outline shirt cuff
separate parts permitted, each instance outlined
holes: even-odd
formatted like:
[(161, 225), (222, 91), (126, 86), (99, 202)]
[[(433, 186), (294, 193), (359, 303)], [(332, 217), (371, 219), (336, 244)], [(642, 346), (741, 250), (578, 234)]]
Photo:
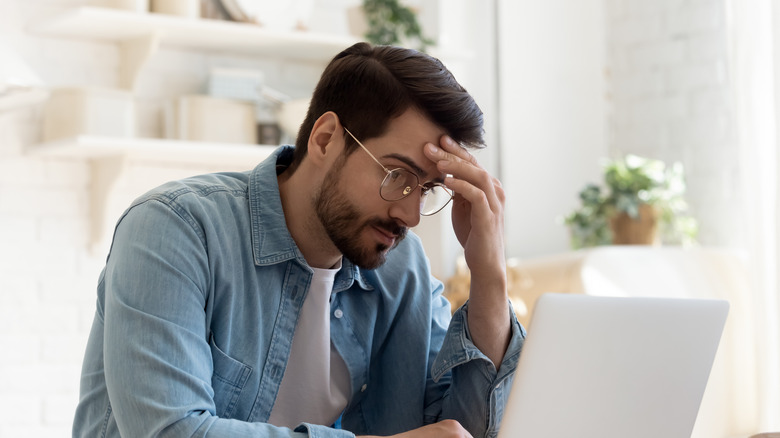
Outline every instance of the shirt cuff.
[(432, 376), (435, 382), (440, 379), (453, 368), (474, 360), (481, 360), (486, 364), (482, 368), (488, 380), (498, 383), (513, 373), (516, 368), (526, 333), (525, 329), (519, 324), (510, 301), (508, 305), (512, 335), (508, 346), (498, 370), (497, 371), (491, 360), (474, 345), (471, 339), (467, 320), (468, 306), (468, 301), (454, 313), (441, 349), (432, 366)]
[(346, 430), (336, 429), (326, 426), (310, 424), (311, 423), (302, 423), (295, 428), (295, 432), (301, 432), (308, 433), (309, 438), (355, 438), (354, 434)]

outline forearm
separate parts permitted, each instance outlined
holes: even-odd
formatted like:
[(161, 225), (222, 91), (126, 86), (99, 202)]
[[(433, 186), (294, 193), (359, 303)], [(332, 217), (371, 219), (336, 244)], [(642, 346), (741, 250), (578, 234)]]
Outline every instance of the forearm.
[(472, 341), (477, 348), (491, 360), (497, 369), (500, 365), (506, 352), (512, 333), (509, 312), (508, 299), (506, 291), (506, 276), (498, 274), (487, 278), (472, 278), (467, 318)]
[(474, 343), (468, 315), (471, 311), (471, 301), (454, 313), (445, 341), (439, 355), (434, 362), (432, 370), (433, 380), (449, 379), (448, 390), (442, 400), (438, 419), (456, 419), (475, 436), (494, 436), (500, 423), (502, 411), (509, 393), (510, 383), (516, 367), (525, 336), (523, 330), (507, 305), (505, 312), (509, 320), (509, 343), (502, 361), (494, 366), (485, 355)]

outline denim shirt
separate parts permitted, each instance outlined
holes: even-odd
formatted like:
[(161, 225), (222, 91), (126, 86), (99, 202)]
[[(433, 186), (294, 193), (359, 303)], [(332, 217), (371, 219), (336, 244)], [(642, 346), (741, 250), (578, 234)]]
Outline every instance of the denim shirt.
[(90, 437), (198, 436), (221, 437), (269, 436), (351, 437), (355, 434), (390, 435), (445, 419), (456, 419), (475, 436), (495, 436), (525, 335), (511, 310), (512, 336), (509, 348), (498, 370), (469, 340), (466, 305), (450, 317), (450, 305), (442, 295), (443, 285), (432, 277), (419, 238), (412, 233), (388, 254), (386, 264), (374, 270), (362, 270), (345, 259), (335, 280), (331, 303), (331, 338), (346, 363), (351, 381), (351, 397), (341, 419), (341, 429), (304, 423), (292, 430), (267, 424), (286, 367), (297, 319), (313, 274), (286, 228), (277, 181), (277, 163), (290, 162), (292, 147), (282, 147), (250, 172), (205, 175), (167, 184), (138, 198), (118, 221), (108, 259), (99, 279), (97, 307), (82, 370), (80, 399), (72, 435)]

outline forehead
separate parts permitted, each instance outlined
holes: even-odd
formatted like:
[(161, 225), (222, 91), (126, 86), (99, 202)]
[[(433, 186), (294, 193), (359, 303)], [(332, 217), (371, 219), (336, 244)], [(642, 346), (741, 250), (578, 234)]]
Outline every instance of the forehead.
[(410, 108), (400, 116), (390, 121), (384, 135), (370, 140), (365, 143), (379, 159), (395, 156), (402, 156), (409, 159), (430, 176), (438, 174), (435, 164), (425, 157), (423, 149), (426, 143), (438, 144), (441, 136), (445, 134), (444, 129), (435, 124), (416, 110)]

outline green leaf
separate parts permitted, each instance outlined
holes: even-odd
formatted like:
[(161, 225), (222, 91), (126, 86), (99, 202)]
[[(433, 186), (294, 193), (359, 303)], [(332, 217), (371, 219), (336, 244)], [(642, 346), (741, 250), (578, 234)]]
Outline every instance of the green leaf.
[(612, 243), (608, 223), (611, 215), (623, 212), (634, 218), (638, 217), (640, 205), (647, 204), (653, 206), (660, 212), (659, 231), (663, 242), (686, 245), (695, 244), (698, 231), (698, 222), (688, 214), (688, 205), (684, 198), (686, 188), (683, 165), (677, 161), (668, 167), (663, 161), (627, 154), (623, 159), (603, 160), (604, 188), (590, 182), (579, 193), (580, 207), (566, 215), (562, 221), (570, 230), (572, 248), (578, 248)]

